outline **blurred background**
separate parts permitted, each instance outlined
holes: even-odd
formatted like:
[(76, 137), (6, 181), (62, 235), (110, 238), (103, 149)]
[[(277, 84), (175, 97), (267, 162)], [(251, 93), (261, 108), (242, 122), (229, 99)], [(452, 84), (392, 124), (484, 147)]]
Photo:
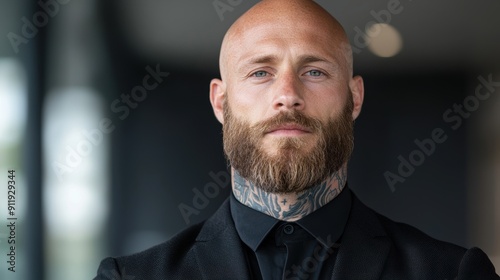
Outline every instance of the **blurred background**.
[[(211, 78), (218, 77), (218, 52), (223, 35), (232, 22), (258, 1), (236, 0), (173, 1), (151, 0), (68, 0), (14, 1), (0, 0), (0, 184), (0, 279), (45, 280), (92, 279), (102, 258), (136, 252), (166, 240), (181, 230), (210, 216), (230, 193), (225, 180), (228, 173), (222, 150), (221, 126), (213, 116), (208, 97), (208, 86)], [(366, 91), (364, 108), (355, 126), (355, 148), (349, 171), (349, 185), (362, 201), (384, 215), (417, 227), (433, 237), (467, 247), (478, 246), (487, 253), (500, 271), (500, 51), (500, 2), (492, 0), (467, 1), (393, 0), (359, 1), (323, 1), (317, 1), (344, 24), (354, 50), (355, 73), (364, 76)], [(16, 273), (8, 271), (8, 199), (7, 194), (8, 170), (16, 170)], [(437, 128), (445, 142), (421, 148), (417, 144), (433, 137)]]

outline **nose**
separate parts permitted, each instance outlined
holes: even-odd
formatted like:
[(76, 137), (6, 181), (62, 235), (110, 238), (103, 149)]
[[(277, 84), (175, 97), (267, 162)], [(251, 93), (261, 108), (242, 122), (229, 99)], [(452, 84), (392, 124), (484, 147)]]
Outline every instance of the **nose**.
[(279, 77), (275, 83), (275, 94), (273, 102), (273, 109), (280, 111), (285, 110), (302, 110), (304, 107), (304, 102), (301, 84), (300, 79), (293, 73), (286, 73)]

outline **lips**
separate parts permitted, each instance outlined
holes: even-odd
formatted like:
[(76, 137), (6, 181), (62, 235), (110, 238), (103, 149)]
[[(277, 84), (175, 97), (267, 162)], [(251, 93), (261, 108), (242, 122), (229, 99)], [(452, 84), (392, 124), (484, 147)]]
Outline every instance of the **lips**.
[(270, 129), (266, 132), (267, 134), (274, 133), (274, 134), (278, 133), (293, 134), (309, 133), (313, 132), (309, 129), (303, 126), (296, 124), (282, 124), (284, 125), (279, 125), (274, 127)]

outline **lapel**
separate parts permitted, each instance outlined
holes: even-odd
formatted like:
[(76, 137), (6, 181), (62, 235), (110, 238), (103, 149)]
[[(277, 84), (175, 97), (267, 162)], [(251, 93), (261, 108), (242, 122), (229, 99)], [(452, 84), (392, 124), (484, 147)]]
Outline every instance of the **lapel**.
[(201, 230), (196, 240), (196, 244), (194, 248), (194, 252), (202, 274), (204, 279), (238, 279), (246, 280), (250, 279), (250, 272), (247, 264), (247, 260), (244, 253), (242, 244), (235, 228), (234, 223), (230, 215), (229, 200), (227, 199), (212, 217), (207, 220)]
[(370, 209), (363, 204), (353, 195), (352, 207), (349, 220), (342, 238), (342, 244), (339, 249), (332, 279), (356, 279), (369, 280), (380, 279), (391, 245), (390, 241), (376, 214)]

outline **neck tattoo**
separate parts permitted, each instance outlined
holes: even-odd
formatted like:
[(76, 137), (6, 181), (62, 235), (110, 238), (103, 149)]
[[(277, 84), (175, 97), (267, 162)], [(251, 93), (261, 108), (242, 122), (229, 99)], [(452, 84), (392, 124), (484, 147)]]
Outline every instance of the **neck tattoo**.
[(287, 221), (296, 221), (302, 218), (318, 209), (334, 199), (341, 192), (345, 185), (347, 177), (347, 165), (345, 164), (338, 170), (321, 183), (309, 189), (299, 193), (294, 193), (278, 194), (266, 192), (259, 188), (249, 181), (240, 176), (236, 170), (232, 169), (232, 187), (233, 193), (237, 200), (249, 207), (280, 220)]

